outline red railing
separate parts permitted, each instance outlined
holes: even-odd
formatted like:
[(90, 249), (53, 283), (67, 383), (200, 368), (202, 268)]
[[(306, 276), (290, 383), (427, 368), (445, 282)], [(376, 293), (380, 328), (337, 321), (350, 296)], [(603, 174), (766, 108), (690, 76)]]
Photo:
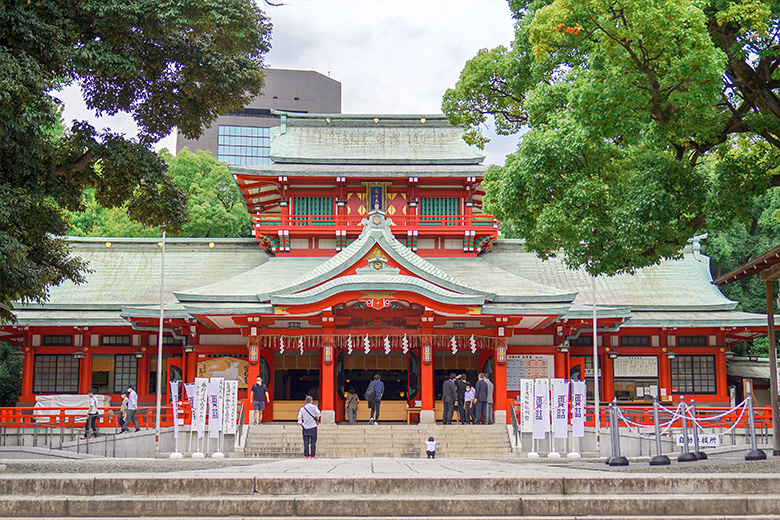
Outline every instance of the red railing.
[[(48, 425), (80, 428), (84, 427), (88, 408), (74, 407), (0, 407), (0, 422), (3, 426), (12, 428)], [(99, 427), (118, 427), (119, 407), (100, 407)], [(156, 428), (156, 407), (139, 407), (136, 416), (142, 428)], [(173, 426), (173, 419), (172, 408), (169, 404), (161, 407), (161, 426), (166, 427)], [(186, 424), (190, 424), (191, 416), (189, 407), (179, 408), (179, 418), (184, 418)]]
[[(653, 406), (620, 406), (620, 410), (625, 418), (634, 423), (650, 426), (654, 424)], [(771, 428), (772, 420), (772, 411), (770, 406), (754, 407), (755, 424), (757, 429), (767, 427)], [(737, 410), (726, 414), (714, 421), (707, 421), (707, 428), (728, 428), (740, 419), (741, 412)], [(697, 414), (697, 419), (702, 420), (729, 412), (732, 408), (722, 407), (698, 406), (696, 410)], [(609, 427), (609, 403), (600, 405), (601, 428)], [(586, 407), (585, 426), (595, 427), (595, 406), (590, 405)], [(519, 416), (519, 404), (514, 400), (507, 400), (507, 410), (513, 410)], [(747, 428), (749, 425), (746, 411), (736, 428)], [(661, 422), (667, 422), (669, 413), (661, 412), (659, 418)], [(674, 421), (672, 428), (682, 428), (682, 422), (681, 418)], [(509, 416), (506, 424), (510, 424)], [(621, 426), (625, 425), (621, 420)]]
[[(270, 228), (274, 230), (281, 229), (309, 227), (313, 231), (320, 227), (338, 227), (342, 229), (353, 228), (357, 230), (361, 228), (361, 221), (367, 216), (355, 215), (308, 215), (254, 214), (255, 228), (266, 230)], [(492, 215), (444, 215), (438, 216), (397, 214), (388, 217), (392, 220), (395, 229), (400, 231), (422, 229), (428, 226), (448, 228), (454, 227), (460, 230), (473, 228), (475, 230), (498, 229), (499, 223)]]

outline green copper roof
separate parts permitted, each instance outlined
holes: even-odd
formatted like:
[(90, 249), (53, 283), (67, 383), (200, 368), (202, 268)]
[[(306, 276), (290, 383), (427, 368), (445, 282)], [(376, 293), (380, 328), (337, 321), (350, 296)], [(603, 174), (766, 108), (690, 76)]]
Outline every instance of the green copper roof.
[(271, 160), (278, 163), (315, 164), (319, 163), (336, 164), (394, 164), (398, 165), (421, 164), (480, 164), (485, 156), (479, 148), (469, 145), (462, 139), (463, 128), (451, 126), (443, 114), (421, 115), (355, 115), (333, 114), (303, 114), (273, 111), (281, 117), (281, 126), (271, 129)]

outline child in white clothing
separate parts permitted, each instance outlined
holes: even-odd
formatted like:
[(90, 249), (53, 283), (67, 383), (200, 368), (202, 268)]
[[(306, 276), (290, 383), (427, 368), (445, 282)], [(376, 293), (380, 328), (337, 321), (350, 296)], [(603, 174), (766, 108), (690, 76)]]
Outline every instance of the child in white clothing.
[(432, 436), (431, 435), (426, 442), (426, 450), (427, 458), (432, 459), (436, 458), (435, 457), (436, 442)]

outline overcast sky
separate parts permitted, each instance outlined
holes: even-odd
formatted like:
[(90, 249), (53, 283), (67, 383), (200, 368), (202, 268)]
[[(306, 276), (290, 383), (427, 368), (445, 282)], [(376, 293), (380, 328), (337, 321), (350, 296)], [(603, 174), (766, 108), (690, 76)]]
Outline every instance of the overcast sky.
[[(273, 24), (272, 48), (266, 60), (268, 67), (311, 70), (327, 74), (342, 83), (342, 112), (347, 113), (440, 113), (443, 92), (455, 85), (463, 65), (481, 49), (510, 44), (513, 35), (512, 20), (506, 0), (286, 0), (285, 5), (265, 9)], [(65, 105), (65, 120), (90, 119), (97, 128), (107, 128), (130, 135), (135, 135), (135, 126), (129, 116), (96, 119), (84, 106), (77, 88), (73, 87), (62, 94)], [(502, 164), (504, 156), (515, 149), (517, 138), (493, 139), (486, 149), (486, 164)], [(175, 135), (160, 141), (157, 148), (175, 149)]]

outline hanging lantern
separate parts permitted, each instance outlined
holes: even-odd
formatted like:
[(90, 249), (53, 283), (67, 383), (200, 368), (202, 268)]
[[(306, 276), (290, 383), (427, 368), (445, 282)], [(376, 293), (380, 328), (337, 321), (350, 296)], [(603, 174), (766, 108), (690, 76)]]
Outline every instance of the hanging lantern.
[(328, 364), (332, 363), (333, 359), (333, 345), (327, 344), (324, 347), (324, 360), (326, 364)]
[(432, 361), (432, 348), (430, 344), (424, 344), (422, 348), (422, 353), (423, 363), (426, 364), (430, 364)]
[(384, 350), (386, 355), (389, 355), (391, 351), (391, 346), (388, 334), (384, 339)]
[(506, 362), (506, 345), (498, 345), (496, 355), (496, 359), (497, 363), (501, 364), (505, 364)]

